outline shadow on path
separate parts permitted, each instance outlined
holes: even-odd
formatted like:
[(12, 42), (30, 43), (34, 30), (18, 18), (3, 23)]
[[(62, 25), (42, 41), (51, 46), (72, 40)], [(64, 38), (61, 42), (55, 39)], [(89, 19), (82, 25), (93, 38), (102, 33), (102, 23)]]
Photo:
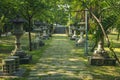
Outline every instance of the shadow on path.
[(74, 53), (74, 48), (72, 44), (71, 45), (66, 35), (64, 34), (54, 34), (53, 37), (51, 44), (50, 42), (50, 47), (46, 49), (42, 56), (39, 60), (39, 62), (35, 65), (36, 67), (37, 68), (31, 71), (28, 79), (31, 80), (92, 80), (92, 76), (90, 75), (89, 71), (87, 71), (85, 66), (82, 62), (80, 58), (80, 57), (75, 54)]

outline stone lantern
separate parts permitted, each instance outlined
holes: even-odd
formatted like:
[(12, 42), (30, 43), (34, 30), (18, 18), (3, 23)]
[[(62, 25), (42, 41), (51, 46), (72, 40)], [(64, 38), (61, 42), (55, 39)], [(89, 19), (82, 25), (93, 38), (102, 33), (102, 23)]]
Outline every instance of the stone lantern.
[(53, 25), (54, 24), (50, 24), (49, 30), (50, 32), (50, 36), (51, 38), (54, 30)]
[(49, 24), (48, 27), (47, 34), (48, 32), (48, 37), (52, 37), (52, 33), (51, 30), (53, 25), (51, 24)]
[(41, 24), (43, 24), (38, 21), (35, 21), (34, 24), (35, 26), (34, 30), (37, 34), (36, 33), (36, 37), (39, 37), (40, 39), (41, 31), (42, 31)]
[(47, 24), (44, 23), (43, 26), (43, 37), (44, 39), (48, 39), (49, 38), (47, 32), (48, 29)]
[(71, 27), (73, 31), (73, 36), (72, 34), (71, 40), (76, 40), (77, 36), (76, 34), (77, 30), (77, 26), (73, 25)]
[(34, 39), (38, 42), (38, 46), (43, 46), (44, 44), (43, 40), (42, 39), (41, 32), (42, 34), (42, 23), (41, 23), (38, 21), (37, 21), (34, 23), (36, 27), (35, 27), (34, 31), (36, 32), (36, 39)]
[(13, 20), (12, 19), (13, 26), (14, 24), (12, 33), (15, 37), (15, 45), (16, 43), (15, 48), (12, 52), (11, 55), (15, 56), (19, 56), (20, 60), (20, 63), (28, 63), (30, 58), (32, 57), (30, 56), (28, 56), (25, 52), (23, 49), (22, 51), (20, 39), (21, 37), (24, 33), (23, 27), (23, 23), (26, 21), (18, 16)]
[(85, 22), (81, 22), (77, 25), (79, 25), (79, 29), (78, 29), (80, 32), (80, 38), (77, 40), (76, 45), (77, 46), (83, 46), (85, 41), (85, 39), (83, 37), (85, 30)]

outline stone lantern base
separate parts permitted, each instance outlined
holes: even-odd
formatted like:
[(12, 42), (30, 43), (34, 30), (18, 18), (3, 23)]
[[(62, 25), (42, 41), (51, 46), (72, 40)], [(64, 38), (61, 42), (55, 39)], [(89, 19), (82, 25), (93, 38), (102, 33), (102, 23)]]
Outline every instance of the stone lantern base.
[(39, 46), (41, 47), (45, 45), (45, 44), (41, 39), (39, 42)]
[(109, 57), (108, 53), (104, 50), (95, 50), (94, 54), (92, 55), (94, 56), (88, 57), (88, 61), (90, 65), (103, 66), (115, 66), (116, 64), (116, 59)]
[(104, 65), (111, 66), (115, 66), (116, 64), (116, 59), (110, 57), (107, 51), (104, 50), (104, 46), (102, 41), (99, 41), (97, 50), (95, 50), (92, 56), (88, 58), (89, 63), (92, 65), (100, 66)]
[(32, 59), (32, 55), (26, 55), (25, 57), (21, 58), (20, 59), (20, 64), (26, 64), (30, 63)]
[(78, 38), (76, 37), (78, 36), (74, 35), (70, 37), (70, 40), (76, 40)]
[(78, 39), (76, 42), (76, 46), (84, 46), (85, 44), (85, 39)]
[(91, 57), (88, 57), (88, 61), (90, 65), (101, 66), (115, 66), (116, 64), (116, 60), (113, 58), (109, 58), (97, 57), (92, 56), (93, 57), (89, 56)]
[(39, 39), (35, 39), (32, 43), (32, 49), (35, 49), (33, 50), (38, 49), (41, 47), (45, 45), (45, 44), (42, 40), (38, 38)]
[(49, 37), (50, 36), (46, 35), (44, 36), (43, 37), (44, 41), (45, 40), (49, 39)]
[(48, 37), (52, 37), (52, 33), (50, 31), (48, 34)]
[(35, 49), (33, 50), (38, 49), (39, 49), (39, 38), (36, 38), (32, 43), (32, 49)]
[(32, 59), (32, 55), (28, 55), (22, 50), (16, 50), (18, 51), (13, 51), (12, 54), (14, 56), (19, 56), (19, 63), (22, 64), (26, 64), (30, 63), (30, 62)]

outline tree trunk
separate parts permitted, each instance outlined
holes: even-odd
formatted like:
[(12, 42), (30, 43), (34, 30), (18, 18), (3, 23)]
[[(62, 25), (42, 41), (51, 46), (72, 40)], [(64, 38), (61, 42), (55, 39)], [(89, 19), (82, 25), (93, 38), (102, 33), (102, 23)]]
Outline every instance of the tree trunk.
[(0, 31), (0, 38), (2, 34)]
[(32, 51), (32, 47), (31, 40), (31, 18), (29, 18), (28, 22), (29, 20), (28, 26), (29, 24), (28, 28), (29, 27), (28, 33), (29, 39), (29, 51)]

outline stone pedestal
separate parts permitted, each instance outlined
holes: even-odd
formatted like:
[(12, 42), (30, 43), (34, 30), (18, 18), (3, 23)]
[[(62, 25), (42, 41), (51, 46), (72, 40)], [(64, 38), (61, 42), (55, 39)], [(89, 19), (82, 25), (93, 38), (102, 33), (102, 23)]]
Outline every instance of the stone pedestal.
[(11, 56), (19, 56), (19, 60), (20, 58), (19, 63), (22, 64), (27, 64), (31, 62), (32, 58), (32, 56), (31, 55), (27, 55), (23, 50), (16, 50), (18, 51), (14, 50), (11, 54), (13, 55)]
[(115, 66), (116, 64), (116, 60), (113, 58), (109, 58), (97, 57), (88, 57), (88, 60), (90, 65), (101, 66)]
[(29, 55), (24, 56), (26, 57), (20, 58), (20, 64), (27, 64), (31, 62), (32, 61), (32, 57), (33, 56)]
[(41, 40), (39, 40), (39, 46), (41, 47), (45, 45), (45, 43)]
[(3, 60), (2, 61), (2, 71), (4, 75), (9, 75), (7, 76), (13, 75), (13, 74), (15, 70), (15, 60), (13, 59), (5, 59)]
[(18, 71), (19, 69), (19, 57), (17, 56), (9, 56), (8, 59), (14, 59), (15, 61), (15, 71)]

